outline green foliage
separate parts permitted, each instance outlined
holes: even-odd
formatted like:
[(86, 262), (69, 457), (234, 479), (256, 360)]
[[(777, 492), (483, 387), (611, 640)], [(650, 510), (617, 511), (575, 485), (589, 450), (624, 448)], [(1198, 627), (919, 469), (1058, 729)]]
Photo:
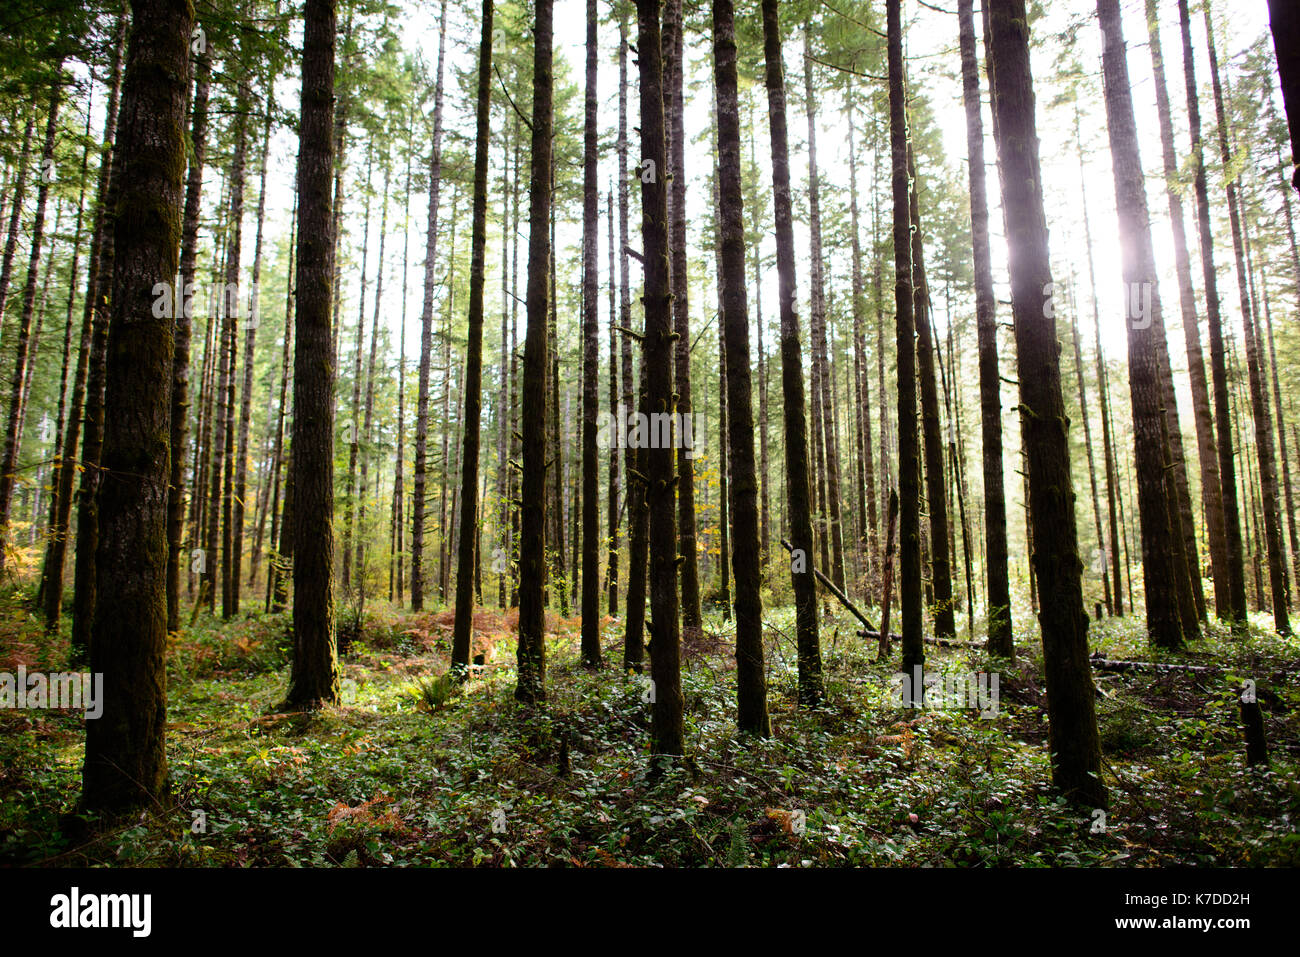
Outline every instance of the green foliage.
[[(900, 711), (889, 684), (895, 662), (878, 662), (839, 617), (826, 621), (827, 704), (814, 711), (798, 709), (791, 608), (767, 610), (772, 738), (742, 740), (734, 729), (734, 684), (724, 623), (710, 615), (705, 631), (722, 639), (716, 650), (688, 652), (683, 676), (688, 760), (655, 781), (647, 776), (649, 711), (645, 678), (580, 667), (576, 636), (562, 633), (551, 642), (550, 701), (545, 709), (522, 709), (513, 700), (513, 642), (508, 638), (488, 652), (486, 668), (461, 685), (450, 678), (438, 615), (409, 617), (377, 605), (343, 661), (345, 704), (314, 715), (274, 715), (286, 681), (284, 616), (251, 617), (184, 635), (169, 655), (169, 757), (175, 808), (87, 845), (73, 836), (83, 823), (71, 814), (80, 788), (81, 717), (59, 712), (0, 712), (0, 860), (7, 864), (108, 864), (120, 866), (874, 866), (893, 865), (1039, 866), (1109, 864), (1296, 864), (1300, 856), (1294, 825), (1300, 802), (1294, 757), (1280, 744), (1295, 738), (1300, 688), (1285, 664), (1295, 658), (1295, 641), (1257, 631), (1243, 644), (1218, 631), (1180, 660), (1227, 662), (1222, 676), (1107, 675), (1099, 703), (1113, 803), (1103, 833), (1087, 810), (1067, 806), (1051, 788), (1039, 668), (1031, 661), (1003, 674), (1000, 714), (985, 720), (972, 711)], [(1258, 675), (1274, 757), (1272, 771), (1246, 767), (1236, 713), (1237, 678)], [(11, 661), (37, 633), (14, 592), (1, 605), (0, 661)], [(1110, 621), (1095, 639), (1112, 656), (1146, 645), (1138, 621)], [(930, 667), (956, 672), (987, 667), (980, 654), (930, 651)], [(602, 635), (614, 660), (621, 631), (615, 623)]]

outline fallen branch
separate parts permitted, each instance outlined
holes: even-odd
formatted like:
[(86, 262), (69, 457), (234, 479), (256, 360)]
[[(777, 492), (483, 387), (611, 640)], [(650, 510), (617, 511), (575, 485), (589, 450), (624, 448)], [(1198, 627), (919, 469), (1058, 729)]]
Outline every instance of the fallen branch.
[[(868, 620), (863, 612), (828, 578), (814, 566), (812, 569), (817, 580), (841, 602), (847, 610), (851, 612), (863, 625), (868, 630), (875, 631), (874, 625)], [(785, 539), (781, 539), (781, 544), (787, 552), (793, 554), (794, 549), (791, 543)]]

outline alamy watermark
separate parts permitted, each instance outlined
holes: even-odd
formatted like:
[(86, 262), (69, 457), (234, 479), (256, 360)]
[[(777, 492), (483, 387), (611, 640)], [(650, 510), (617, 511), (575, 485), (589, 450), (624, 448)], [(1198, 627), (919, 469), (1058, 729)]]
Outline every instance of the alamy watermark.
[(103, 709), (103, 673), (88, 674), (27, 672), (26, 667), (20, 665), (15, 673), (0, 673), (0, 709), (41, 709), (84, 710), (86, 720), (99, 719)]
[(621, 402), (616, 411), (602, 414), (598, 428), (597, 444), (603, 451), (611, 448), (630, 449), (652, 448), (657, 449), (675, 448), (685, 450), (686, 458), (694, 460), (703, 447), (703, 439), (706, 419), (703, 413), (654, 413), (630, 412)]
[(999, 691), (1000, 677), (997, 672), (969, 672), (942, 674), (935, 671), (925, 671), (921, 665), (915, 665), (911, 674), (899, 672), (894, 675), (891, 683), (897, 687), (901, 707), (946, 710), (977, 710), (981, 718), (995, 718), (999, 712)]

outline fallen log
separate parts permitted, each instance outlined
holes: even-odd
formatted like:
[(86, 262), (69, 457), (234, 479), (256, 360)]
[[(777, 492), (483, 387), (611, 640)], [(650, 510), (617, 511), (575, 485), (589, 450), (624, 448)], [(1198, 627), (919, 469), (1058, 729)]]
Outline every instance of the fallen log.
[(1182, 672), (1194, 674), (1211, 674), (1223, 671), (1220, 667), (1212, 665), (1186, 665), (1136, 661), (1107, 659), (1095, 654), (1089, 659), (1095, 670), (1106, 672), (1153, 671), (1158, 673), (1169, 672)]

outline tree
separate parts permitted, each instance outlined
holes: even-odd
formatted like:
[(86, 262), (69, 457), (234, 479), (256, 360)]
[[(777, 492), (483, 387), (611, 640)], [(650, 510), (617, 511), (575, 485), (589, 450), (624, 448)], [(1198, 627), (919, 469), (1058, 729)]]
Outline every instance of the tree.
[(730, 499), (734, 539), (732, 557), (736, 590), (735, 600), (738, 720), (739, 730), (766, 737), (770, 732), (766, 703), (759, 538), (752, 399), (751, 392), (744, 219), (741, 177), (737, 58), (733, 0), (714, 0), (712, 7), (714, 59), (718, 109), (718, 134), (723, 326), (725, 342), (731, 467)]
[[(900, 520), (900, 598), (902, 629), (902, 671), (909, 676), (924, 666), (920, 508), (920, 445), (918, 425), (915, 327), (914, 270), (911, 225), (908, 142), (900, 1), (892, 0), (887, 4), (891, 177), (895, 279), (896, 340), (898, 380), (898, 437)], [(914, 681), (909, 685), (913, 698), (904, 704), (918, 704), (923, 696), (923, 684)]]
[[(642, 672), (644, 652), (644, 630), (648, 565), (648, 514), (645, 503), (645, 490), (638, 449), (629, 449), (627, 471), (629, 481), (627, 490), (629, 525), (629, 571), (624, 640), (624, 671)], [(622, 351), (623, 407), (630, 412), (632, 408), (634, 383), (629, 270), (629, 177), (632, 171), (629, 165), (627, 125), (628, 115), (627, 52), (629, 46), (627, 6), (619, 4), (619, 123), (617, 149), (619, 172), (620, 326), (622, 334)], [(641, 382), (636, 391), (637, 401), (644, 390), (644, 366), (641, 371)]]
[[(1198, 446), (1202, 494), (1208, 537), (1217, 612), (1222, 615), (1229, 606), (1228, 565), (1219, 464), (1215, 445), (1214, 422), (1203, 354), (1186, 233), (1183, 204), (1178, 182), (1180, 172), (1175, 147), (1170, 103), (1167, 87), (1156, 0), (1147, 0), (1146, 11), (1162, 147), (1162, 155), (1179, 290), (1182, 321)], [(1200, 572), (1196, 568), (1195, 579), (1199, 582)]]
[[(178, 631), (180, 624), (180, 574), (184, 533), (185, 472), (183, 454), (185, 449), (189, 408), (190, 355), (192, 318), (189, 307), (177, 311), (172, 375), (171, 468), (169, 491), (167, 594), (168, 632)], [(204, 48), (195, 54), (195, 80), (190, 137), (191, 155), (187, 179), (180, 259), (180, 286), (178, 298), (189, 304), (188, 291), (195, 283), (202, 194), (202, 181), (207, 147), (208, 105), (212, 59)], [(192, 494), (199, 494), (202, 489), (195, 487)]]
[(599, 470), (597, 442), (599, 301), (597, 248), (599, 227), (597, 169), (598, 136), (597, 121), (598, 31), (596, 0), (587, 0), (586, 48), (586, 82), (583, 161), (583, 285), (582, 305), (583, 325), (582, 461), (582, 508), (581, 645), (583, 662), (590, 668), (601, 664), (599, 605), (599, 548), (600, 544), (598, 476)]
[(1285, 548), (1283, 544), (1278, 502), (1277, 472), (1271, 419), (1265, 387), (1255, 303), (1251, 288), (1247, 263), (1246, 238), (1241, 221), (1240, 200), (1237, 175), (1232, 174), (1232, 152), (1210, 7), (1207, 0), (1204, 10), (1213, 94), (1216, 109), (1220, 155), (1224, 172), (1242, 315), (1250, 399), (1255, 431), (1255, 449), (1258, 467), (1264, 538), (1267, 551), (1272, 610), (1276, 630), (1282, 634), (1290, 634)]
[(240, 419), (233, 499), (230, 591), (232, 608), (237, 613), (240, 601), (242, 560), (245, 522), (247, 475), (253, 393), (254, 363), (257, 331), (260, 319), (259, 289), (261, 276), (265, 216), (267, 171), (274, 110), (274, 71), (269, 71), (266, 80), (266, 97), (264, 103), (263, 129), (254, 253), (248, 308), (245, 322), (244, 369), (240, 405)]
[(476, 128), (467, 355), (464, 394), (464, 427), (461, 484), (461, 533), (458, 554), (456, 596), (451, 667), (466, 674), (470, 660), (474, 599), (475, 530), (478, 522), (478, 473), (480, 442), (481, 403), (488, 161), (490, 129), (493, 0), (483, 0), (477, 85)]
[(1010, 257), (1012, 308), (1016, 341), (1023, 445), (1027, 452), (1030, 515), (1034, 545), (1032, 561), (1039, 588), (1046, 597), (1040, 615), (1048, 698), (1049, 740), (1054, 784), (1071, 799), (1086, 806), (1105, 808), (1109, 799), (1100, 775), (1101, 755), (1088, 650), (1067, 431), (1059, 367), (1059, 348), (1051, 306), (1052, 281), (1029, 52), (1028, 19), (1025, 0), (989, 0), (990, 46), (995, 127)]
[[(32, 327), (36, 304), (37, 289), (50, 183), (50, 178), (42, 175), (37, 190), (37, 201), (31, 230), (29, 262), (20, 315), (3, 453), (0, 457), (0, 573), (4, 570), (6, 552), (9, 545), (10, 510), (18, 455), (22, 440), (23, 388), (32, 359)], [(41, 155), (41, 168), (46, 169), (52, 164), (62, 95), (62, 59), (51, 82), (44, 143)], [(22, 204), (16, 202), (15, 212)], [(0, 304), (0, 318), (4, 309)]]
[[(70, 466), (75, 461), (83, 414), (90, 397), (87, 379), (91, 365), (91, 352), (96, 330), (102, 323), (95, 323), (98, 300), (96, 294), (101, 285), (101, 265), (109, 222), (109, 185), (127, 31), (128, 18), (124, 8), (116, 22), (103, 131), (99, 144), (100, 153), (95, 202), (77, 363), (67, 427), (64, 433), (61, 460), (66, 466), (59, 469), (56, 496), (44, 565), (46, 584), (44, 592), (46, 630), (52, 632), (57, 629), (62, 610), (64, 587), (64, 571), (73, 497), (73, 483), (77, 470)], [(74, 623), (72, 638), (72, 657), (83, 657), (88, 647), (89, 623), (87, 619), (79, 629)], [(82, 469), (82, 485), (95, 470)], [(88, 459), (84, 443), (82, 457)]]
[(1162, 311), (1137, 134), (1118, 0), (1097, 0), (1098, 19), (1103, 33), (1103, 64), (1106, 105), (1126, 295), (1129, 374), (1148, 632), (1153, 645), (1172, 649), (1197, 636), (1194, 607), (1187, 621), (1188, 609), (1179, 607), (1180, 550), (1177, 546), (1178, 522), (1172, 484), (1166, 404), (1159, 367), (1158, 338), (1164, 335)]
[(298, 168), (300, 219), (297, 250), (297, 294), (295, 314), (294, 409), (290, 478), (293, 488), (294, 656), (285, 707), (307, 710), (338, 703), (341, 685), (337, 657), (334, 583), (333, 398), (336, 365), (331, 331), (335, 244), (331, 178), (334, 170), (333, 104), (334, 100), (336, 12), (334, 0), (306, 0)]
[(929, 288), (926, 273), (919, 195), (920, 179), (916, 169), (913, 145), (908, 144), (908, 171), (911, 182), (910, 207), (914, 309), (914, 324), (916, 331), (916, 366), (920, 385), (922, 426), (925, 463), (926, 500), (930, 531), (930, 562), (933, 597), (934, 626), (937, 637), (950, 638), (955, 636), (949, 537), (949, 519), (943, 451), (943, 434), (940, 421), (936, 367), (937, 344), (933, 335)]
[(785, 84), (778, 0), (762, 0), (766, 89), (768, 94), (781, 326), (782, 382), (784, 401), (785, 455), (789, 529), (792, 547), (791, 566), (796, 609), (799, 699), (805, 706), (814, 706), (822, 700), (824, 692), (813, 567), (813, 540), (804, 382), (797, 299)]
[(545, 391), (548, 360), (548, 273), (550, 257), (549, 217), (552, 193), (553, 68), (553, 0), (535, 0), (532, 129), (529, 198), (529, 235), (526, 298), (527, 328), (525, 344), (523, 381), (520, 569), (516, 699), (530, 705), (545, 700), (545, 633), (543, 592), (546, 578), (545, 535), (546, 506)]
[(1287, 0), (1268, 0), (1271, 31), (1273, 36), (1292, 148), (1292, 163), (1297, 166), (1291, 182), (1300, 191), (1300, 9)]
[[(645, 386), (641, 401), (642, 414), (678, 412), (674, 391), (674, 331), (671, 304), (668, 186), (659, 172), (667, 168), (667, 140), (664, 80), (658, 0), (637, 0), (641, 152), (641, 189), (645, 324), (642, 361)], [(649, 525), (650, 654), (652, 686), (651, 759), (671, 759), (684, 753), (683, 699), (681, 694), (677, 556), (677, 517), (674, 510), (676, 472), (672, 445), (653, 441), (641, 451)], [(686, 563), (693, 563), (694, 555), (686, 555)]]
[(105, 429), (102, 465), (114, 478), (100, 487), (98, 511), (101, 532), (95, 557), (98, 596), (90, 647), (90, 672), (103, 674), (103, 714), (87, 726), (81, 807), (114, 815), (159, 801), (166, 791), (166, 534), (174, 320), (153, 310), (155, 284), (176, 276), (180, 247), (185, 161), (184, 122), (190, 71), (189, 42), (194, 15), (191, 3), (166, 0), (133, 0), (117, 144), (118, 175), (111, 302), (113, 331), (106, 358)]
[[(675, 342), (673, 352), (677, 409), (683, 416), (692, 414), (690, 359), (692, 341), (689, 316), (686, 205), (685, 136), (683, 95), (685, 67), (683, 35), (683, 0), (663, 0), (663, 107), (666, 115), (667, 165), (660, 164), (659, 170), (667, 170), (670, 179), (668, 197), (671, 304)], [(676, 453), (678, 479), (675, 497), (678, 511), (677, 534), (683, 559), (680, 566), (681, 623), (686, 636), (697, 635), (702, 621), (695, 508), (694, 463), (690, 450), (682, 447)]]
[(429, 407), (430, 391), (430, 370), (432, 349), (438, 230), (438, 219), (441, 179), (441, 154), (443, 75), (447, 26), (447, 1), (443, 0), (441, 5), (437, 75), (434, 97), (433, 130), (428, 173), (429, 180), (428, 217), (418, 380), (417, 408), (411, 518), (411, 574), (410, 587), (412, 610), (423, 611), (424, 589), (424, 573), (423, 568)]
[(810, 304), (813, 362), (813, 416), (815, 453), (821, 463), (818, 482), (825, 485), (825, 508), (821, 516), (823, 557), (829, 540), (831, 564), (829, 572), (836, 586), (843, 589), (845, 585), (838, 445), (835, 439), (829, 355), (826, 330), (827, 316), (825, 293), (820, 194), (816, 144), (816, 107), (810, 39), (811, 25), (806, 21), (804, 32), (805, 109), (808, 129), (810, 264)]
[(1195, 61), (1191, 38), (1188, 0), (1179, 0), (1179, 7), (1188, 113), (1188, 126), (1192, 146), (1190, 159), (1196, 196), (1198, 233), (1204, 283), (1215, 419), (1227, 559), (1228, 601), (1226, 607), (1216, 600), (1216, 610), (1220, 616), (1244, 626), (1246, 607), (1244, 561), (1237, 496), (1235, 457), (1226, 356), (1211, 227), (1211, 220), (1201, 127), (1198, 89), (1195, 74)]
[(1003, 472), (1001, 384), (997, 346), (996, 302), (992, 273), (983, 123), (972, 0), (959, 0), (958, 7), (964, 107), (966, 119), (978, 346), (981, 413), (988, 600), (988, 652), (1006, 658), (1014, 658), (1008, 567), (1007, 522)]

